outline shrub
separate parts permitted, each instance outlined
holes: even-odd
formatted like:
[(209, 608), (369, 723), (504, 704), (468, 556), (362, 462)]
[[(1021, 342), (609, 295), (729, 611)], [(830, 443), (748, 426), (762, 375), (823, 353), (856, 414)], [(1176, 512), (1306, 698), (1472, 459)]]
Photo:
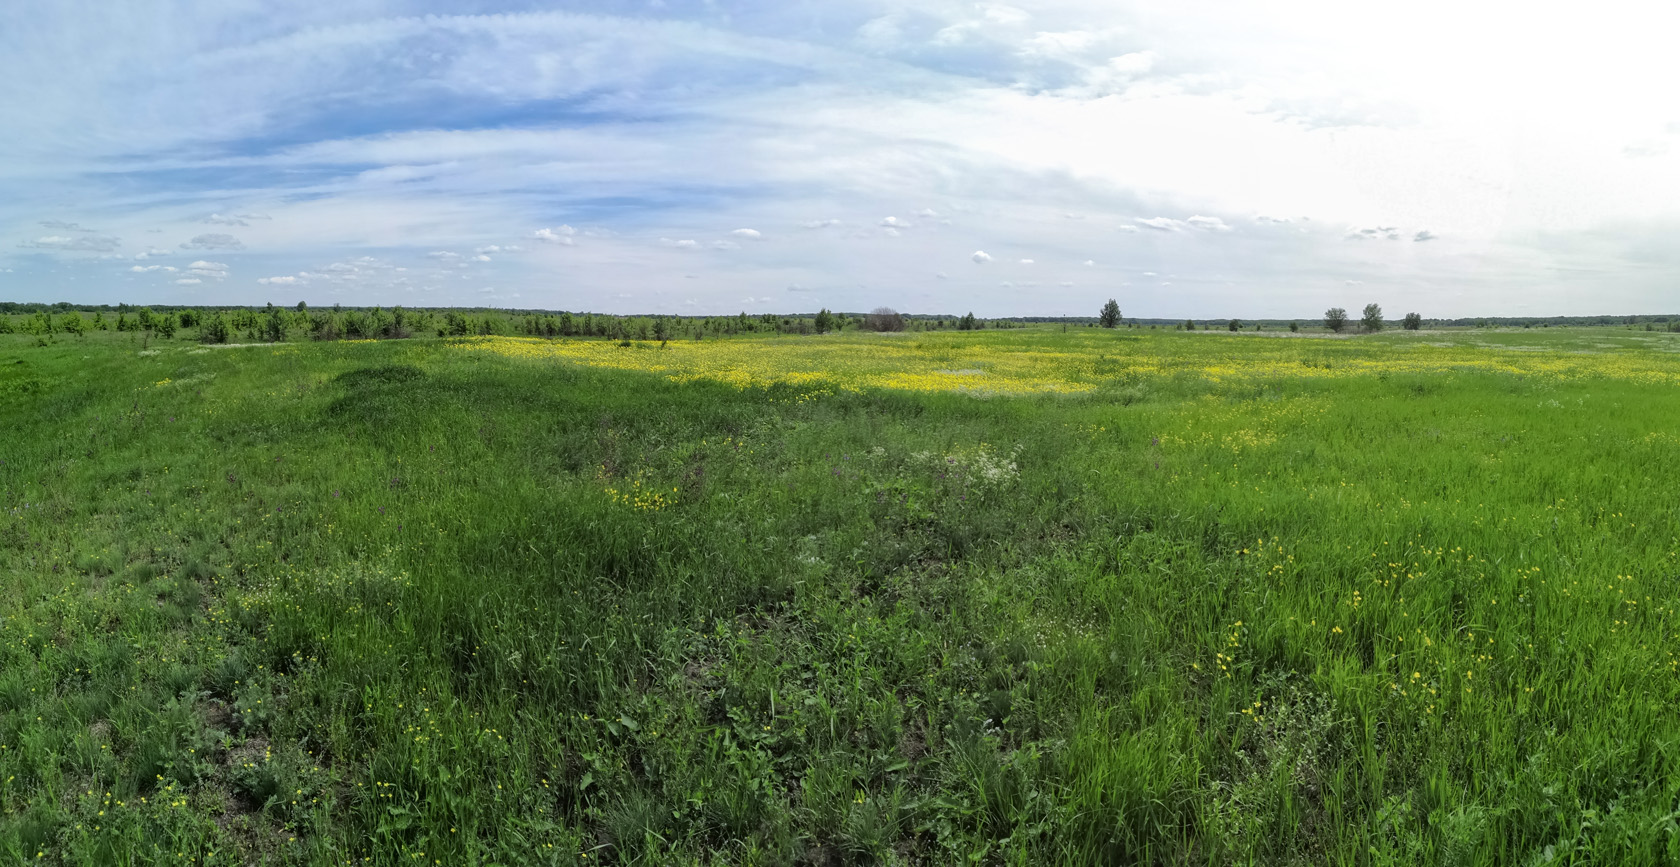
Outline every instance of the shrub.
[(266, 306), (265, 315), (261, 323), (261, 336), (269, 342), (281, 342), (286, 339), (287, 327), (283, 312), (270, 303)]
[[(902, 331), (904, 327), (904, 319), (898, 312), (888, 307), (877, 307), (865, 316), (865, 329), (880, 332), (895, 332)], [(972, 312), (966, 319), (972, 321)]]
[(66, 332), (83, 337), (88, 329), (86, 322), (77, 311), (71, 311), (63, 316), (60, 322), (60, 327)]
[(203, 320), (199, 333), (199, 342), (220, 344), (228, 342), (230, 334), (230, 328), (227, 320), (220, 312), (212, 314), (208, 319)]
[(155, 319), (155, 329), (158, 335), (163, 338), (168, 339), (173, 337), (178, 327), (178, 322), (174, 314), (170, 313)]
[(1299, 333), (1299, 326), (1298, 322), (1292, 321), (1289, 326), (1289, 330), (1293, 333)]
[(1403, 319), (1403, 325), (1404, 329), (1413, 331), (1420, 330), (1421, 326), (1421, 316), (1414, 312), (1405, 315)]
[(1232, 332), (1237, 332), (1242, 328), (1240, 320), (1236, 319), (1231, 319), (1228, 324), (1228, 330)]

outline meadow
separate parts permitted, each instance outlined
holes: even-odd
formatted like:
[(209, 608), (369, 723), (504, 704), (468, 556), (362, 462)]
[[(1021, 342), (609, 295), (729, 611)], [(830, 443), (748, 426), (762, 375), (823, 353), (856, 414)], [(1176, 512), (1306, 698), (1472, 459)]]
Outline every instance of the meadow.
[(493, 336), (212, 346), (132, 332), (0, 338), (0, 861), (21, 864), (369, 865), (728, 864), (1656, 864), (1680, 861), (1680, 334), (1609, 328), (1386, 333), (1347, 337), (1046, 327), (954, 333), (759, 335), (654, 341)]

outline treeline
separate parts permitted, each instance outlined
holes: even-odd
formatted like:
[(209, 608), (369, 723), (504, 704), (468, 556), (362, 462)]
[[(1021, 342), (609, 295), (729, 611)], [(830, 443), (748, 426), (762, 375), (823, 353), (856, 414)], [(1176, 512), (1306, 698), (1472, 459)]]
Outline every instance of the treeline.
[[(735, 334), (819, 334), (852, 330), (907, 331), (969, 330), (1024, 327), (1019, 320), (986, 320), (973, 316), (902, 316), (896, 313), (846, 314), (824, 309), (810, 316), (749, 315), (692, 317), (672, 316), (620, 316), (607, 314), (537, 311), (379, 308), (310, 308), (302, 301), (294, 307), (159, 308), (103, 305), (89, 309), (62, 303), (53, 305), (0, 302), (0, 333), (22, 332), (46, 338), (59, 334), (82, 336), (95, 331), (135, 332), (168, 340), (186, 328), (201, 342), (367, 339), (402, 339), (418, 334), (442, 337), (492, 335), (650, 340), (694, 339)], [(22, 307), (36, 308), (19, 314)]]

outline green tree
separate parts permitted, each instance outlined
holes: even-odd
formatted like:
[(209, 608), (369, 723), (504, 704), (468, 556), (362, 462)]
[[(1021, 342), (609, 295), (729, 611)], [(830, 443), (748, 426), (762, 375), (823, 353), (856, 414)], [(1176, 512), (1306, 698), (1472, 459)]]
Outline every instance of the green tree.
[(61, 318), (60, 325), (64, 331), (82, 337), (88, 329), (86, 321), (77, 311), (72, 310)]
[(285, 340), (287, 331), (286, 324), (282, 311), (269, 302), (265, 309), (265, 315), (261, 323), (261, 336), (270, 342), (281, 342)]
[(1366, 332), (1377, 332), (1383, 330), (1383, 316), (1380, 306), (1375, 303), (1370, 303), (1363, 309), (1361, 324)]
[(1323, 318), (1324, 326), (1333, 332), (1340, 333), (1346, 326), (1348, 319), (1345, 308), (1335, 307), (1326, 311)]
[(834, 314), (825, 307), (816, 314), (813, 324), (817, 333), (822, 334), (835, 329)]
[(1420, 330), (1422, 322), (1420, 315), (1414, 312), (1406, 314), (1403, 320), (1403, 325), (1404, 329), (1413, 331)]
[(1242, 326), (1240, 320), (1236, 319), (1231, 319), (1228, 324), (1228, 330), (1232, 332), (1236, 332), (1240, 330)]
[(230, 328), (227, 320), (220, 311), (210, 315), (207, 319), (203, 319), (199, 332), (199, 340), (204, 343), (222, 344), (229, 340)]
[(1289, 330), (1293, 333), (1299, 333), (1299, 323), (1295, 321), (1291, 321), (1289, 326)]
[(174, 313), (169, 313), (157, 318), (155, 322), (156, 332), (162, 338), (169, 339), (173, 337), (178, 327), (178, 320)]
[(1119, 325), (1122, 314), (1116, 300), (1111, 298), (1102, 306), (1099, 316), (1101, 327), (1113, 329)]

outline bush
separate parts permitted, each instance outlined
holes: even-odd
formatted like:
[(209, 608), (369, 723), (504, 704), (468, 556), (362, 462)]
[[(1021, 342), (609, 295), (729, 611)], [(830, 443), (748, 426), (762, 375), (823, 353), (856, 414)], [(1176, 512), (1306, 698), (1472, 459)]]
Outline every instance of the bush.
[(1289, 326), (1289, 330), (1293, 333), (1299, 333), (1299, 326), (1298, 322), (1292, 321)]
[(1339, 307), (1335, 307), (1326, 311), (1323, 320), (1326, 327), (1333, 332), (1340, 333), (1346, 326), (1348, 319), (1345, 309)]
[(169, 339), (173, 337), (178, 327), (178, 322), (174, 314), (170, 313), (159, 317), (154, 321), (156, 333), (162, 338)]
[(261, 323), (261, 336), (269, 342), (281, 342), (286, 339), (287, 327), (283, 312), (269, 303), (266, 308), (265, 315)]
[(199, 334), (199, 342), (206, 343), (222, 344), (228, 342), (230, 334), (229, 321), (219, 312), (210, 315), (209, 319), (203, 319)]
[[(889, 307), (878, 307), (866, 314), (865, 319), (865, 328), (872, 331), (883, 332), (895, 332), (902, 331), (904, 327), (904, 320), (901, 314)], [(972, 313), (968, 316), (972, 321)]]
[(1240, 330), (1242, 326), (1240, 320), (1236, 319), (1231, 319), (1228, 324), (1228, 330), (1232, 332), (1236, 332)]
[(1406, 314), (1403, 320), (1403, 329), (1413, 331), (1420, 330), (1421, 326), (1421, 316), (1414, 312)]

